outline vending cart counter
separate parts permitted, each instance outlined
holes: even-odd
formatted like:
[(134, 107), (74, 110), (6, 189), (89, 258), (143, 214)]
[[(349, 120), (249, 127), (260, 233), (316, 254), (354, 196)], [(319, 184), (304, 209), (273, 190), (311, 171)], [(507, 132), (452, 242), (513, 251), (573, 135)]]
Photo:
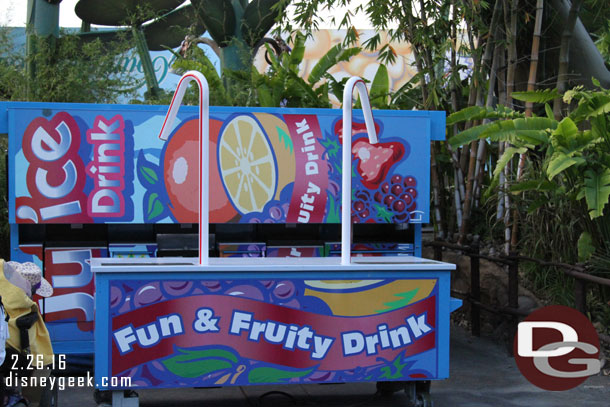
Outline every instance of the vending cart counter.
[(211, 258), (207, 266), (199, 266), (198, 259), (184, 258), (131, 259), (91, 259), (96, 281), (95, 373), (97, 386), (102, 389), (135, 388), (190, 387), (284, 383), (305, 383), (444, 379), (449, 375), (449, 313), (459, 306), (459, 301), (450, 298), (450, 274), (455, 265), (413, 257), (385, 257), (380, 260), (373, 258), (354, 258), (350, 264), (342, 265), (339, 258)]

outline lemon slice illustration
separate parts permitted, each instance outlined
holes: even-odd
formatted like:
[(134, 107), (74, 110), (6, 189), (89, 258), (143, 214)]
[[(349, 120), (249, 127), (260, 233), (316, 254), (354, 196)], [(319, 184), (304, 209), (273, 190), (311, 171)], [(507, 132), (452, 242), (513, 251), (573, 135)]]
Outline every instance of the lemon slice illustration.
[(263, 130), (253, 117), (246, 115), (236, 117), (226, 124), (218, 143), (218, 155), (221, 179), (232, 203), (237, 210), (243, 214), (262, 211), (265, 204), (274, 197), (277, 186), (277, 168), (273, 151)]

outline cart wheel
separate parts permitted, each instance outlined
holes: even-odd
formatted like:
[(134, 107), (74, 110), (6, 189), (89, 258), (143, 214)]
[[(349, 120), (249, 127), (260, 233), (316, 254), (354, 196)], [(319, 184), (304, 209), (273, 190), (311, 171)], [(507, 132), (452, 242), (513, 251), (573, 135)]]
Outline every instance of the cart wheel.
[(45, 388), (41, 396), (39, 407), (57, 407), (58, 405), (58, 391), (57, 387), (56, 387), (52, 389), (48, 388)]
[(421, 393), (417, 395), (417, 407), (433, 407), (433, 402), (430, 394), (428, 393)]
[(383, 397), (391, 396), (396, 392), (405, 389), (409, 382), (399, 381), (381, 381), (376, 383), (377, 394)]
[(94, 400), (96, 404), (111, 403), (112, 403), (112, 392), (110, 391), (101, 391), (97, 389), (95, 389), (93, 395)]

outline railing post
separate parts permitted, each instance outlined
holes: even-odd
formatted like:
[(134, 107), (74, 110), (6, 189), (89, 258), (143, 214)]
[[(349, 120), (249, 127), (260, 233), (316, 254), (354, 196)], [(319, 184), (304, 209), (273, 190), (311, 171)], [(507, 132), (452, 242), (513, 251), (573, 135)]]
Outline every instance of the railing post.
[[(510, 262), (508, 268), (508, 307), (516, 311), (518, 308), (518, 289), (519, 285), (518, 274), (518, 270), (519, 264), (517, 258), (518, 253), (510, 252), (509, 257)], [(510, 323), (508, 326), (509, 331), (508, 336), (509, 339), (507, 345), (508, 351), (511, 356), (513, 355), (513, 347), (512, 345), (517, 331), (518, 321), (517, 314), (510, 316)]]
[(518, 277), (518, 265), (517, 254), (512, 251), (509, 255), (511, 262), (509, 263), (508, 288), (508, 306), (514, 310), (518, 309), (518, 284), (519, 286)]
[(471, 291), (470, 296), (473, 301), (471, 301), (471, 335), (479, 337), (480, 335), (480, 291), (480, 262), (479, 253), (480, 253), (478, 240), (472, 243), (470, 250), (470, 255)]
[(575, 278), (574, 281), (574, 291), (575, 307), (577, 310), (585, 315), (587, 314), (586, 293), (586, 282), (583, 280)]

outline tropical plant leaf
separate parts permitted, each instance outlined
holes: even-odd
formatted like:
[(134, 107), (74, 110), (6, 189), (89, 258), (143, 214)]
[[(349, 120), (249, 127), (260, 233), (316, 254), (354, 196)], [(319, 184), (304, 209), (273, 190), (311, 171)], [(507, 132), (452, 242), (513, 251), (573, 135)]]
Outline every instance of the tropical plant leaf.
[(471, 106), (463, 109), (448, 116), (446, 122), (447, 127), (461, 122), (477, 120), (490, 119), (498, 119), (502, 118), (507, 119), (519, 118), (524, 117), (524, 114), (500, 105), (496, 109), (489, 107), (475, 106)]
[(311, 84), (308, 83), (295, 73), (293, 72), (289, 72), (289, 76), (291, 80), (295, 86), (294, 87), (295, 91), (302, 97), (309, 98), (313, 101), (319, 100), (319, 97), (315, 90), (312, 88)]
[(486, 130), (495, 123), (488, 123), (477, 126), (472, 127), (455, 135), (448, 140), (450, 145), (453, 147), (458, 147), (469, 143), (473, 141), (478, 139)]
[(607, 115), (610, 111), (610, 96), (607, 96), (607, 101), (603, 102), (600, 106), (597, 107), (588, 114), (587, 117), (588, 118), (594, 117), (602, 115)]
[(389, 87), (389, 77), (387, 69), (384, 64), (380, 64), (375, 76), (371, 85), (370, 92), (370, 96), (371, 106), (381, 109), (387, 107), (387, 101), (390, 90)]
[(579, 262), (585, 262), (589, 260), (595, 252), (595, 248), (592, 237), (590, 233), (585, 231), (580, 236), (577, 243), (578, 253)]
[(198, 17), (201, 19), (210, 35), (217, 43), (221, 47), (226, 46), (233, 36), (235, 32), (236, 23), (235, 12), (230, 0), (193, 0), (192, 3), (196, 7)]
[(513, 98), (521, 101), (535, 103), (546, 103), (551, 101), (557, 98), (561, 97), (561, 95), (556, 88), (548, 89), (531, 91), (519, 92), (513, 92), (512, 95)]
[(358, 47), (344, 49), (341, 44), (337, 44), (330, 49), (318, 62), (312, 69), (308, 77), (307, 81), (312, 85), (317, 83), (331, 67), (342, 61), (348, 61), (353, 56), (358, 54), (362, 49)]
[(305, 376), (312, 372), (315, 368), (303, 369), (282, 369), (270, 367), (259, 367), (251, 370), (248, 375), (248, 383), (276, 383), (285, 382), (290, 379)]
[(279, 107), (274, 98), (270, 90), (267, 86), (262, 85), (262, 86), (257, 87), (257, 91), (259, 102), (261, 107)]
[(521, 193), (527, 191), (551, 191), (556, 189), (557, 185), (554, 183), (544, 179), (540, 180), (536, 179), (530, 180), (522, 181), (516, 184), (514, 184), (509, 188), (510, 192), (515, 193)]
[[(573, 140), (578, 136), (579, 132), (578, 128), (574, 122), (570, 117), (566, 117), (558, 123), (557, 128), (553, 131), (552, 135), (556, 138), (559, 143), (558, 144), (569, 149)], [(555, 148), (558, 145), (554, 144)]]
[(548, 140), (547, 132), (557, 127), (557, 121), (546, 118), (538, 117), (526, 117), (517, 119), (497, 121), (490, 124), (480, 135), (481, 139), (489, 137), (496, 141), (510, 141), (511, 136), (534, 145), (545, 144)]
[(280, 0), (252, 0), (245, 8), (242, 18), (241, 29), (242, 35), (245, 41), (249, 46), (254, 47), (267, 33), (272, 27), (281, 9), (275, 6), (279, 3), (283, 5), (288, 4)]
[(509, 161), (512, 159), (515, 154), (522, 154), (526, 152), (527, 148), (523, 147), (519, 148), (513, 146), (506, 148), (504, 152), (497, 162), (493, 174), (494, 179), (498, 178), (500, 174), (504, 169)]
[(548, 198), (543, 196), (536, 199), (532, 202), (529, 205), (527, 209), (527, 214), (531, 214), (535, 212), (540, 208), (548, 204)]
[(555, 152), (551, 157), (547, 169), (547, 177), (551, 180), (557, 175), (566, 169), (572, 166), (577, 164), (581, 164), (587, 162), (581, 157), (572, 157), (561, 152)]
[(606, 168), (602, 172), (597, 173), (592, 170), (585, 171), (585, 196), (591, 219), (593, 219), (603, 215), (603, 211), (610, 195), (610, 168)]
[(305, 43), (306, 39), (305, 35), (300, 32), (295, 33), (295, 38), (292, 50), (290, 53), (289, 62), (289, 69), (294, 72), (298, 74), (298, 69), (303, 59), (305, 51)]
[[(189, 70), (195, 70), (201, 72), (205, 77), (208, 82), (211, 93), (219, 98), (218, 102), (224, 104), (230, 104), (231, 98), (226, 91), (224, 84), (216, 69), (203, 50), (198, 47), (191, 47), (190, 51), (191, 55), (190, 59), (186, 59), (179, 54), (172, 50), (170, 50), (176, 57), (176, 59), (172, 65), (172, 69), (179, 73), (183, 73)], [(231, 75), (230, 70), (225, 70), (226, 75)]]

